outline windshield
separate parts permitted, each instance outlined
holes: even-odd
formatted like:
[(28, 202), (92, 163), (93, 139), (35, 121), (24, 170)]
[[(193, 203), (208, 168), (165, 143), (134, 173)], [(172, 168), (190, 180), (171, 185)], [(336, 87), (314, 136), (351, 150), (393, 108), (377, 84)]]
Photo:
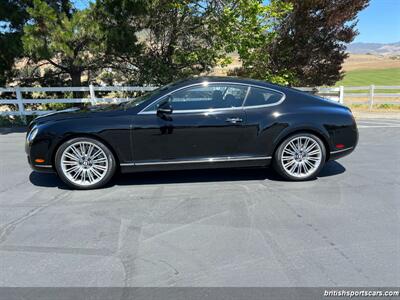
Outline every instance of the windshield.
[(174, 82), (169, 84), (168, 84), (158, 88), (152, 91), (145, 92), (144, 94), (131, 100), (127, 102), (124, 102), (125, 107), (134, 107), (146, 101), (152, 97), (162, 93), (163, 92), (167, 90), (172, 86), (176, 84), (176, 82)]

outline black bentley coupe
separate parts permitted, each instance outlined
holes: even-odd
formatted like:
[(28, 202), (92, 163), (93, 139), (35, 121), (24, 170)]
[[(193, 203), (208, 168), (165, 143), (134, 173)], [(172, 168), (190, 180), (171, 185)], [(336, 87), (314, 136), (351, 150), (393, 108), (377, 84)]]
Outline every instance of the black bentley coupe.
[(56, 172), (61, 179), (73, 188), (82, 189), (99, 188), (108, 182), (117, 170), (124, 172), (236, 167), (263, 167), (271, 164), (282, 177), (291, 180), (306, 180), (316, 177), (326, 161), (340, 158), (352, 152), (358, 141), (358, 132), (355, 120), (349, 108), (334, 102), (290, 88), (255, 80), (224, 77), (198, 77), (169, 84), (128, 102), (119, 104), (64, 111), (38, 117), (30, 124), (26, 139), (26, 150), (31, 167), (36, 171), (43, 172), (49, 171)]

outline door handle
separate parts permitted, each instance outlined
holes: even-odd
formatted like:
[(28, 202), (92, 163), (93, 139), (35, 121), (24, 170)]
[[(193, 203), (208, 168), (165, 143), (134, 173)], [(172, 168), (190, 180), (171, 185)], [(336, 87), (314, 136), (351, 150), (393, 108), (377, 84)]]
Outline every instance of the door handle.
[(240, 118), (236, 117), (237, 118), (228, 118), (227, 117), (226, 122), (234, 124), (243, 122), (244, 121)]

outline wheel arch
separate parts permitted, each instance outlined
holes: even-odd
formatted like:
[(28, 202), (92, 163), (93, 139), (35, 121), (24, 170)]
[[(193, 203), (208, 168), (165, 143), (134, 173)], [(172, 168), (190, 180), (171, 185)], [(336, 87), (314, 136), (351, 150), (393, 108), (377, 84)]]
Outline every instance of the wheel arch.
[(326, 133), (316, 128), (310, 127), (298, 127), (281, 133), (276, 139), (274, 143), (274, 147), (272, 155), (273, 158), (275, 155), (275, 153), (284, 140), (293, 135), (301, 133), (306, 133), (313, 134), (319, 138), (320, 138), (323, 143), (325, 147), (326, 153), (326, 161), (328, 161), (330, 156), (330, 152), (329, 135), (326, 131)]
[(67, 141), (72, 139), (77, 138), (85, 137), (94, 139), (104, 144), (112, 153), (116, 162), (116, 167), (118, 171), (120, 167), (120, 163), (119, 158), (114, 148), (106, 141), (100, 137), (94, 134), (86, 133), (74, 133), (64, 137), (58, 141), (56, 145), (55, 145), (51, 155), (51, 163), (53, 167), (54, 170), (55, 168), (55, 157), (57, 152), (61, 145)]

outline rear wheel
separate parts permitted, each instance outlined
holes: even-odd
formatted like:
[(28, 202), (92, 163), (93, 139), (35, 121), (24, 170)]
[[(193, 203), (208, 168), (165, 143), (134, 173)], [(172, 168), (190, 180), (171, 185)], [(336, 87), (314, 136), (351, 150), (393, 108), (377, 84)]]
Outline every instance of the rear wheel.
[(275, 153), (273, 165), (276, 171), (282, 176), (287, 179), (297, 181), (308, 180), (316, 177), (323, 167), (326, 159), (326, 150), (323, 142), (315, 135), (307, 133), (299, 133), (289, 137), (282, 142)]
[(84, 137), (80, 137), (69, 140), (62, 144), (58, 150), (55, 157), (55, 166), (58, 174), (65, 183), (74, 188), (81, 189), (92, 189), (104, 186), (112, 177), (115, 172), (116, 166), (115, 159), (111, 151), (102, 143), (95, 139)]

